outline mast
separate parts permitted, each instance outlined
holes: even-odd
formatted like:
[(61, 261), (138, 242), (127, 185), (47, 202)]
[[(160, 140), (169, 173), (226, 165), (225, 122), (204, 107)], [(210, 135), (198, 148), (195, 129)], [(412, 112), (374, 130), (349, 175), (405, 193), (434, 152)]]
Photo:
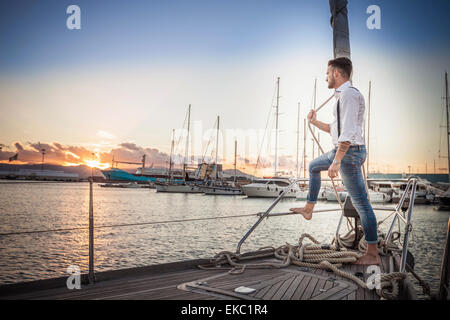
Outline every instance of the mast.
[(448, 90), (448, 75), (446, 71), (445, 73), (445, 90), (446, 94), (445, 99), (446, 105), (447, 125), (447, 139), (448, 153), (447, 160), (448, 158), (449, 181), (450, 183), (450, 143), (449, 136), (450, 132), (449, 123), (449, 108), (448, 97), (449, 99)]
[(188, 124), (186, 141), (185, 154), (183, 168), (183, 179), (185, 179), (186, 175), (186, 162), (188, 158), (189, 136), (190, 138), (190, 118), (191, 104), (189, 104), (188, 111)]
[(299, 133), (300, 115), (300, 103), (298, 103), (298, 109), (297, 126), (297, 146), (296, 163), (296, 174), (297, 180), (299, 177)]
[(369, 174), (370, 166), (369, 168), (370, 154), (370, 118), (371, 100), (371, 81), (369, 81), (369, 85), (368, 104), (368, 115), (367, 128), (368, 126), (367, 133), (367, 169), (366, 178), (370, 177), (369, 176)]
[(342, 57), (346, 57), (350, 59), (351, 54), (349, 34), (347, 0), (329, 0), (330, 10), (332, 16), (330, 20), (333, 31), (333, 48), (334, 58)]
[(274, 177), (277, 177), (277, 165), (278, 163), (277, 158), (278, 140), (278, 124), (279, 106), (279, 91), (280, 77), (278, 77), (277, 80), (277, 95), (276, 114), (276, 129), (275, 148), (275, 158), (274, 173)]
[(217, 126), (216, 143), (216, 147), (215, 164), (215, 178), (217, 181), (218, 177), (218, 153), (219, 135), (219, 126), (220, 118), (221, 117), (217, 116)]
[(235, 148), (234, 163), (234, 182), (236, 182), (237, 168), (237, 140), (235, 140)]
[(172, 158), (174, 146), (174, 143), (175, 129), (173, 129), (172, 134), (171, 148), (169, 162), (169, 183), (171, 182), (172, 178)]
[(42, 155), (41, 170), (42, 172), (44, 168), (44, 157), (46, 153), (46, 149), (44, 148), (42, 148), (41, 151)]

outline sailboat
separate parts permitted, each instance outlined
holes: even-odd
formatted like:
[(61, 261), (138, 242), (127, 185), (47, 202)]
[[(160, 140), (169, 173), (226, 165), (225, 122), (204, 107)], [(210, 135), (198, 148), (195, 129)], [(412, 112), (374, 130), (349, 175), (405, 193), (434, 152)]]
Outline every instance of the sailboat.
[[(243, 192), (240, 186), (236, 184), (236, 167), (237, 161), (236, 163), (237, 157), (237, 141), (235, 141), (235, 156), (234, 169), (235, 173), (233, 182), (222, 180), (218, 180), (218, 171), (216, 168), (214, 176), (215, 180), (207, 182), (205, 186), (198, 187), (203, 191), (205, 195), (243, 195)], [(218, 160), (218, 147), (219, 125), (219, 115), (217, 118), (217, 129), (216, 152), (216, 159), (215, 163), (217, 164)]]
[[(278, 76), (277, 81), (277, 93), (276, 114), (275, 112), (276, 117), (275, 121), (276, 125), (275, 134), (276, 134), (275, 141), (275, 150), (274, 177), (266, 179), (260, 179), (256, 180), (249, 184), (245, 185), (241, 187), (244, 193), (248, 197), (260, 197), (275, 198), (279, 196), (282, 192), (290, 186), (291, 182), (290, 178), (284, 178), (278, 177), (277, 171), (278, 159), (277, 155), (278, 143), (278, 126), (279, 104), (279, 91), (280, 79)], [(298, 185), (294, 184), (286, 192), (284, 197), (291, 198), (295, 198), (296, 194), (299, 190)]]
[(167, 183), (163, 182), (155, 182), (155, 187), (157, 192), (183, 193), (202, 193), (202, 192), (197, 185), (189, 180), (188, 175), (186, 168), (187, 166), (186, 161), (188, 157), (188, 152), (190, 132), (190, 119), (191, 105), (189, 105), (188, 110), (188, 117), (187, 132), (185, 152), (185, 156), (183, 165), (182, 176), (182, 180), (174, 181), (173, 178), (173, 164), (172, 160), (174, 145), (174, 133), (173, 135), (171, 147), (171, 152), (169, 162), (169, 180)]

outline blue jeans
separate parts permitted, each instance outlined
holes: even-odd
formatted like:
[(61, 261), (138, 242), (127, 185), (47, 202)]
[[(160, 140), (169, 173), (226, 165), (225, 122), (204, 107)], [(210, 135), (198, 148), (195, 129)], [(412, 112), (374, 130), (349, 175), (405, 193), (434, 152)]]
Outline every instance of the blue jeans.
[[(363, 177), (361, 170), (361, 166), (365, 162), (366, 156), (366, 149), (364, 145), (361, 146), (352, 146), (349, 148), (341, 162), (340, 173), (343, 183), (346, 188), (354, 206), (360, 217), (367, 243), (374, 244), (378, 243), (377, 236), (377, 221), (373, 210), (368, 198)], [(336, 148), (316, 158), (309, 164), (309, 176), (310, 174), (309, 191), (307, 197), (307, 201), (311, 203), (316, 203), (321, 184), (321, 177), (320, 172), (328, 170), (331, 165), (336, 153)]]

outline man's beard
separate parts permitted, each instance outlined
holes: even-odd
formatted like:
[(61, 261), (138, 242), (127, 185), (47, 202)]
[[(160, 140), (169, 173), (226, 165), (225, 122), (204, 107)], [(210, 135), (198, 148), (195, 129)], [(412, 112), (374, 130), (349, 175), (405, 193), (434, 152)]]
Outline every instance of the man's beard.
[(328, 88), (330, 89), (334, 88), (335, 82), (335, 81), (334, 77), (329, 77), (328, 80)]

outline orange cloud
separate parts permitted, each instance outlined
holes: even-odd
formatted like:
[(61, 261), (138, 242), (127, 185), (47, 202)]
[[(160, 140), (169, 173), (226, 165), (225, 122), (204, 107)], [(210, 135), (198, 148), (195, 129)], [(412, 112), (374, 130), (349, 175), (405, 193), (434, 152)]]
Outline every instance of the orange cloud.
[[(148, 164), (152, 164), (156, 167), (161, 166), (166, 166), (169, 156), (156, 149), (140, 147), (133, 143), (123, 143), (114, 148), (109, 151), (103, 152), (96, 152), (85, 147), (81, 146), (66, 145), (56, 142), (49, 143), (29, 142), (16, 142), (9, 146), (4, 146), (0, 151), (0, 163), (28, 164), (41, 163), (42, 159), (42, 150), (45, 149), (45, 163), (67, 166), (86, 165), (103, 168), (111, 164), (113, 157), (116, 161), (133, 162), (140, 162), (145, 153)], [(18, 159), (13, 162), (9, 162), (9, 158), (15, 155), (18, 152)], [(124, 164), (120, 167), (129, 167), (129, 165)]]

